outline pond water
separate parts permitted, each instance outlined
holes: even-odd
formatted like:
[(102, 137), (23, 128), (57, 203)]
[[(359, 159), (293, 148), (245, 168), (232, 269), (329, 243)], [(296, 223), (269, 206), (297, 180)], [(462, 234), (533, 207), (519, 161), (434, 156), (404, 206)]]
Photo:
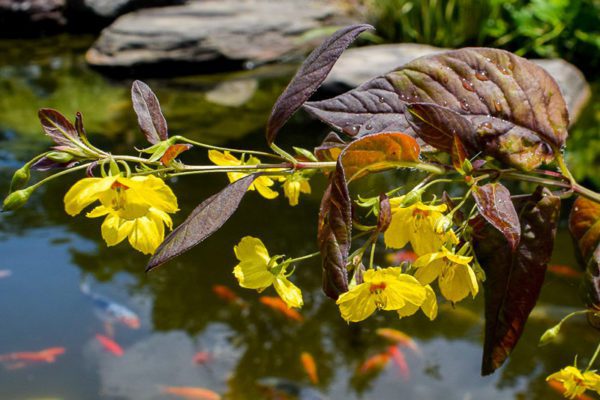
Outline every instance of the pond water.
[[(0, 372), (0, 399), (175, 399), (174, 395), (163, 393), (168, 386), (204, 387), (231, 399), (543, 399), (562, 398), (548, 387), (543, 378), (572, 362), (577, 353), (581, 363), (587, 362), (600, 337), (583, 318), (574, 318), (565, 326), (562, 344), (537, 348), (539, 336), (567, 313), (579, 308), (578, 279), (547, 273), (544, 289), (521, 340), (507, 364), (490, 377), (480, 378), (483, 295), (453, 307), (443, 303), (438, 319), (431, 323), (421, 315), (402, 320), (381, 312), (360, 325), (347, 325), (340, 317), (337, 307), (321, 293), (319, 259), (300, 264), (294, 278), (306, 295), (301, 322), (289, 319), (262, 305), (256, 292), (238, 288), (231, 271), (236, 263), (232, 248), (245, 234), (260, 237), (274, 254), (302, 255), (315, 251), (316, 217), (324, 179), (314, 181), (313, 194), (292, 209), (282, 198), (269, 202), (250, 192), (235, 216), (219, 232), (192, 251), (150, 274), (143, 273), (147, 258), (123, 245), (107, 248), (101, 239), (98, 220), (66, 216), (61, 199), (76, 177), (53, 182), (36, 192), (27, 206), (16, 213), (0, 213), (0, 269), (11, 272), (0, 279), (0, 355), (59, 347), (66, 351), (51, 362), (30, 363), (6, 362)], [(5, 191), (15, 168), (48, 146), (35, 115), (39, 107), (53, 107), (70, 116), (81, 110), (92, 141), (117, 153), (143, 144), (128, 97), (130, 82), (112, 82), (86, 68), (81, 56), (90, 40), (61, 37), (45, 41), (0, 43), (0, 110), (0, 188)], [(185, 134), (203, 141), (237, 147), (264, 148), (263, 131), (270, 107), (290, 77), (290, 68), (268, 68), (256, 71), (213, 77), (192, 77), (148, 82), (157, 92), (172, 132)], [(576, 173), (589, 184), (593, 184), (598, 156), (582, 135), (598, 140), (599, 103), (594, 102), (573, 134), (573, 161), (583, 165)], [(402, 347), (409, 373), (391, 362), (379, 372), (365, 375), (357, 371), (366, 359), (385, 350), (390, 344), (375, 334), (378, 328), (396, 328), (413, 338), (417, 351)], [(200, 176), (171, 182), (182, 209), (174, 219), (177, 225), (196, 204), (225, 186), (225, 176)], [(310, 148), (325, 134), (324, 128), (299, 114), (282, 135), (283, 142)], [(108, 323), (86, 290), (134, 310), (140, 324)], [(562, 221), (552, 264), (575, 266), (571, 241)], [(319, 382), (312, 384), (300, 361), (301, 352), (309, 352), (316, 360)], [(96, 336), (111, 333), (124, 351), (121, 357), (105, 349)], [(215, 285), (227, 286), (243, 300), (244, 306), (221, 299), (213, 290)], [(185, 155), (187, 160), (206, 161), (203, 151)], [(202, 362), (193, 362), (198, 351)], [(271, 288), (262, 295), (275, 295)]]

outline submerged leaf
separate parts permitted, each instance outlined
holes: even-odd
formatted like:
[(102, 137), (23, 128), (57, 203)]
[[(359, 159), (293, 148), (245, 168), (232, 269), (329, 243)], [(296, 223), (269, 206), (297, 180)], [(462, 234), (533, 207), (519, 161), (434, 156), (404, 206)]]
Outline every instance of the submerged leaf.
[[(467, 147), (469, 142), (478, 143), (476, 150), (492, 156), (509, 165), (528, 170), (553, 160), (553, 148), (563, 147), (567, 136), (568, 116), (565, 102), (555, 81), (544, 69), (525, 59), (503, 50), (484, 48), (466, 48), (419, 58), (383, 76), (377, 77), (355, 89), (334, 98), (305, 104), (306, 111), (340, 131), (352, 136), (361, 136), (375, 132), (398, 131), (415, 134), (406, 117), (406, 105), (416, 103), (429, 103), (444, 107), (465, 117), (470, 123), (477, 136), (472, 140), (460, 137)], [(446, 148), (450, 141), (427, 134), (430, 140)]]
[(511, 251), (514, 251), (519, 243), (521, 232), (521, 228), (518, 215), (511, 199), (511, 195), (509, 190), (499, 182), (495, 182), (480, 186), (473, 186), (473, 196), (480, 214), (495, 228), (504, 235), (510, 247)]
[(187, 251), (203, 241), (219, 229), (234, 213), (256, 176), (249, 175), (232, 183), (216, 194), (207, 199), (194, 209), (182, 224), (172, 231), (158, 248), (146, 267), (146, 271), (150, 271), (177, 256)]
[(162, 113), (159, 101), (148, 85), (141, 81), (137, 80), (132, 84), (131, 95), (134, 110), (137, 116), (139, 126), (146, 138), (152, 145), (168, 139), (168, 132), (167, 123)]
[(502, 365), (519, 340), (529, 315), (537, 301), (544, 278), (546, 267), (552, 252), (560, 208), (560, 199), (552, 194), (545, 188), (539, 187), (533, 195), (517, 205), (520, 217), (521, 239), (515, 251), (510, 251), (510, 245), (504, 236), (495, 228), (488, 224), (482, 223), (483, 217), (474, 225), (478, 227), (475, 232), (474, 246), (477, 259), (484, 269), (487, 277), (484, 284), (485, 292), (485, 314), (486, 318), (484, 348), (482, 366), (482, 375), (489, 375)]
[(287, 121), (311, 96), (326, 78), (335, 63), (344, 51), (356, 38), (359, 34), (374, 27), (367, 24), (359, 24), (345, 27), (337, 31), (310, 54), (301, 66), (292, 80), (277, 100), (272, 110), (267, 126), (266, 136), (268, 144), (273, 143), (280, 129)]

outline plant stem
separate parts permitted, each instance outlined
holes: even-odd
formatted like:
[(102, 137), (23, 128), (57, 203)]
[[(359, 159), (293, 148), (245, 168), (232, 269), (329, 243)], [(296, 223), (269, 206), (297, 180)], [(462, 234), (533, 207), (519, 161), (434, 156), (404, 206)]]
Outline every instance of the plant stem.
[(250, 150), (243, 150), (223, 147), (206, 144), (192, 140), (182, 136), (176, 136), (177, 141), (179, 141), (194, 145), (196, 146), (214, 150), (222, 151), (226, 151), (234, 153), (239, 153), (250, 154), (259, 156), (275, 158), (280, 160), (284, 160), (284, 158), (276, 154), (269, 153), (260, 151)]
[(67, 169), (47, 177), (39, 181), (32, 185), (30, 186), (35, 189), (47, 182), (56, 178), (70, 173), (76, 171), (80, 170), (85, 169), (90, 165), (93, 163), (87, 163), (71, 168)]
[(600, 343), (599, 343), (587, 367), (585, 371), (586, 371), (590, 370), (596, 359), (600, 353)]
[(307, 255), (291, 259), (290, 259), (285, 262), (290, 263), (294, 263), (298, 262), (315, 257), (320, 255), (322, 253), (318, 252), (314, 252)]

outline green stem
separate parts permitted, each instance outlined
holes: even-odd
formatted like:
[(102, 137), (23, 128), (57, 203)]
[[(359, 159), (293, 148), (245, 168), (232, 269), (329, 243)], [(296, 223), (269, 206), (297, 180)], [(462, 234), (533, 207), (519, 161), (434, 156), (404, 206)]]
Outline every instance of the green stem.
[(371, 249), (369, 263), (369, 268), (372, 269), (373, 269), (374, 260), (374, 256), (376, 247), (377, 240), (373, 240), (373, 242), (371, 246)]
[(560, 150), (561, 149), (554, 148), (554, 151), (556, 155), (556, 160), (559, 168), (562, 174), (567, 178), (568, 178), (571, 183), (572, 184), (576, 184), (576, 181), (572, 175), (566, 164), (564, 159), (563, 154)]
[(585, 371), (586, 371), (590, 370), (596, 359), (600, 353), (600, 343), (599, 343)]
[(275, 143), (271, 143), (270, 146), (272, 150), (284, 159), (291, 163), (291, 164), (295, 166), (297, 162), (297, 160), (291, 155), (282, 149), (278, 147)]
[(286, 159), (279, 155), (260, 151), (250, 150), (244, 150), (215, 146), (195, 141), (182, 136), (175, 136), (176, 140), (197, 146), (209, 149), (221, 151), (227, 151), (233, 153), (239, 153), (250, 154), (259, 156), (275, 158), (281, 160)]
[(29, 186), (35, 189), (47, 182), (64, 175), (66, 175), (72, 172), (80, 170), (85, 169), (90, 165), (93, 163), (87, 163), (71, 168), (67, 169), (47, 177), (37, 182), (31, 186)]
[(285, 262), (290, 263), (294, 263), (306, 260), (320, 255), (322, 253), (318, 252), (314, 252), (307, 255), (291, 259), (290, 259)]

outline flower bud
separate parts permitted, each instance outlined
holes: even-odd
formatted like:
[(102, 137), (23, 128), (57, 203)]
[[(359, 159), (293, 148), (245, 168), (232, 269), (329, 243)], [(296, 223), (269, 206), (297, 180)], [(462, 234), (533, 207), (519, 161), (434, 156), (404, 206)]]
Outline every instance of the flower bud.
[(10, 211), (18, 209), (26, 203), (34, 189), (31, 185), (29, 188), (15, 191), (9, 194), (5, 199), (3, 203), (3, 211)]
[(29, 181), (30, 177), (30, 170), (29, 165), (26, 164), (15, 172), (12, 178), (10, 189), (11, 192), (20, 189), (26, 185)]
[(402, 203), (402, 207), (407, 207), (420, 201), (421, 201), (422, 196), (422, 192), (419, 190), (414, 191), (414, 190), (405, 195)]
[(543, 346), (548, 344), (555, 340), (560, 332), (561, 325), (560, 323), (545, 331), (543, 335), (541, 337), (538, 344), (539, 346)]
[(54, 151), (49, 153), (48, 153), (46, 157), (51, 160), (55, 162), (62, 163), (66, 163), (72, 160), (74, 157), (72, 154), (60, 151)]
[(453, 222), (451, 217), (445, 216), (441, 216), (436, 222), (434, 229), (437, 234), (442, 234), (448, 231), (453, 226)]

